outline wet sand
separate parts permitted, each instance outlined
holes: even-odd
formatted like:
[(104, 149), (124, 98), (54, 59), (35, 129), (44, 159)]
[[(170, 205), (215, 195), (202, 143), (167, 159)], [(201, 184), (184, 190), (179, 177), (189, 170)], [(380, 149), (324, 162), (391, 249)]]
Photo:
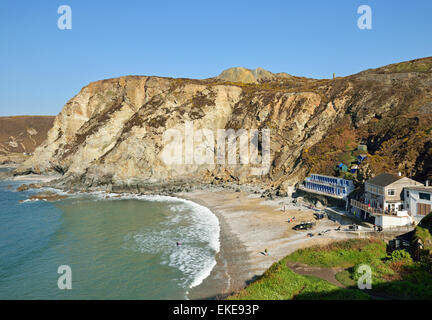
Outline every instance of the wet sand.
[[(295, 208), (287, 203), (284, 212), (284, 199), (268, 201), (261, 198), (257, 198), (242, 192), (235, 192), (223, 191), (219, 192), (199, 191), (180, 193), (177, 196), (191, 200), (207, 207), (219, 218), (221, 229), (221, 250), (217, 257), (217, 264), (208, 278), (198, 288), (192, 288), (189, 295), (190, 299), (201, 298), (216, 298), (220, 295), (230, 294), (244, 287), (249, 282), (262, 274), (274, 263), (298, 249), (319, 244), (324, 244), (357, 236), (341, 231), (335, 231), (339, 223), (325, 219), (316, 221), (316, 225), (312, 230), (304, 231), (296, 231), (291, 228), (300, 222), (309, 221), (314, 221), (313, 210), (303, 207)], [(288, 219), (295, 217), (294, 222), (288, 223)], [(313, 233), (314, 237), (308, 237), (307, 233)], [(317, 234), (327, 230), (331, 230), (320, 235)], [(269, 255), (264, 254), (265, 249), (269, 251)]]

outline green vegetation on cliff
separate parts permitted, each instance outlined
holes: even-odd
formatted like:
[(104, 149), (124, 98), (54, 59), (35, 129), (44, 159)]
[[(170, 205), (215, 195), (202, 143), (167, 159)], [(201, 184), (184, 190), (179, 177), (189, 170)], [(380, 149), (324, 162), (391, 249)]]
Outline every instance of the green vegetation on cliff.
[[(341, 300), (364, 299), (432, 299), (432, 264), (426, 260), (414, 261), (406, 250), (396, 250), (388, 254), (386, 243), (379, 240), (357, 240), (337, 241), (327, 246), (316, 246), (296, 251), (273, 265), (261, 277), (239, 292), (233, 295), (228, 299), (250, 299), (254, 300), (269, 299), (330, 299)], [(320, 268), (324, 271), (331, 269), (337, 271), (334, 278), (340, 283), (339, 287), (325, 280), (309, 275), (298, 274), (288, 267), (290, 263), (299, 263)], [(361, 290), (357, 288), (357, 283), (361, 274), (357, 269), (364, 264), (370, 266), (372, 271), (372, 290)]]
[(432, 252), (432, 213), (430, 213), (421, 220), (420, 222), (416, 227), (415, 232), (413, 238), (413, 244), (417, 243), (415, 242), (420, 242), (423, 246), (423, 256), (429, 256)]
[(274, 264), (265, 272), (263, 276), (238, 293), (228, 298), (231, 300), (276, 300), (299, 299), (334, 299), (338, 300), (347, 299), (370, 299), (368, 295), (356, 289), (342, 289), (324, 280), (311, 276), (297, 274), (287, 266), (288, 259), (286, 258)]

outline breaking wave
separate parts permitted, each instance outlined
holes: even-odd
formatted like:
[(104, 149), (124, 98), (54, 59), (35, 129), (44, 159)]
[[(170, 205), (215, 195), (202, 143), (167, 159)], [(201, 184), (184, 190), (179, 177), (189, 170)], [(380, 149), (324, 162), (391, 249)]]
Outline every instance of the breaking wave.
[[(169, 215), (160, 224), (156, 231), (151, 227), (143, 226), (136, 232), (132, 232), (124, 236), (124, 249), (137, 251), (143, 253), (156, 254), (162, 257), (162, 264), (178, 269), (183, 275), (181, 279), (176, 279), (183, 288), (192, 288), (201, 284), (203, 280), (207, 278), (216, 264), (216, 255), (220, 249), (220, 227), (218, 219), (214, 213), (209, 209), (192, 201), (175, 197), (155, 195), (118, 194), (103, 192), (82, 193), (67, 194), (71, 198), (78, 198), (82, 196), (89, 196), (97, 200), (118, 200), (133, 199), (154, 202), (162, 202), (167, 204), (170, 211)], [(55, 189), (49, 188), (50, 191), (66, 194), (62, 191)], [(178, 247), (175, 242), (181, 242)]]

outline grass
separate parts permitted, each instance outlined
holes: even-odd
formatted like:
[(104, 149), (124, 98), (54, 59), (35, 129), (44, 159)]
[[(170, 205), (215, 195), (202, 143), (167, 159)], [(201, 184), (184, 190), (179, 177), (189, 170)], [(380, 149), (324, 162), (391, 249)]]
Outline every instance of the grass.
[[(274, 264), (258, 279), (242, 290), (227, 299), (234, 300), (261, 300), (308, 299), (351, 300), (364, 299), (432, 299), (432, 264), (429, 260), (413, 261), (409, 253), (403, 250), (397, 250), (388, 255), (386, 243), (380, 240), (366, 239), (340, 241), (324, 246), (316, 246), (296, 251)], [(287, 262), (296, 262), (324, 268), (336, 267), (345, 268), (334, 276), (346, 288), (341, 288), (319, 278), (297, 274), (287, 266)], [(357, 288), (357, 281), (361, 275), (358, 271), (359, 265), (366, 264), (370, 266), (372, 271), (372, 290), (361, 290)]]
[(310, 265), (329, 268), (330, 267), (339, 267), (348, 268), (360, 263), (369, 263), (378, 258), (378, 259), (386, 257), (386, 244), (381, 241), (366, 240), (360, 239), (356, 240), (352, 239), (347, 241), (337, 242), (321, 247), (314, 247), (305, 249), (301, 249), (293, 253), (287, 257), (288, 260), (294, 262), (298, 262)]
[(351, 286), (353, 286), (357, 283), (352, 279), (351, 274), (348, 270), (342, 270), (335, 275), (336, 280), (337, 280), (342, 284), (348, 287)]
[(299, 275), (291, 270), (287, 265), (287, 258), (285, 258), (274, 264), (266, 271), (262, 277), (235, 295), (228, 298), (230, 300), (276, 300), (299, 299), (369, 299), (368, 295), (356, 289), (342, 289), (326, 281), (310, 276)]
[(422, 62), (413, 63), (407, 62), (400, 63), (391, 68), (393, 72), (399, 73), (404, 72), (426, 72), (431, 70), (432, 66), (432, 62), (430, 61), (424, 61)]
[(432, 250), (432, 237), (431, 233), (432, 227), (432, 213), (430, 213), (424, 217), (419, 224), (419, 225), (416, 226), (415, 231), (413, 238), (413, 242), (419, 241), (423, 244), (424, 248), (424, 250), (431, 252)]

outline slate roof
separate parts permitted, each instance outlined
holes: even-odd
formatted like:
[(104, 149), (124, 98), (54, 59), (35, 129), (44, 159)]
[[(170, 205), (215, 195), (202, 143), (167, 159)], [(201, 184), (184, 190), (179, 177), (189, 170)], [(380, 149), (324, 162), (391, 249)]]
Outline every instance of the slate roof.
[(432, 186), (427, 186), (429, 187), (423, 186), (408, 186), (410, 187), (406, 187), (406, 189), (411, 190), (421, 191), (428, 192), (432, 192)]
[(393, 183), (396, 181), (397, 181), (403, 177), (401, 176), (400, 176), (388, 173), (382, 173), (371, 179), (367, 180), (368, 183), (378, 186), (384, 187)]

